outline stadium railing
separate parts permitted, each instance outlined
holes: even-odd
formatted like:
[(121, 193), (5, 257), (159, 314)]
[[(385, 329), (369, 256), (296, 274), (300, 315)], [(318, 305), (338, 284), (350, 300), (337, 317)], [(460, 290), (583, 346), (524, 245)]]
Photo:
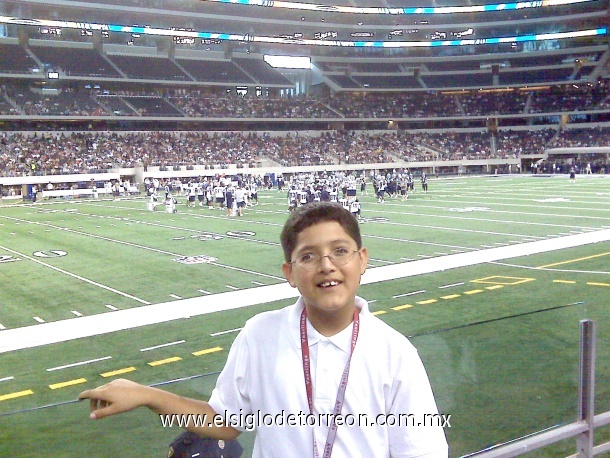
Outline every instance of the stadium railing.
[(529, 437), (472, 454), (467, 456), (474, 458), (509, 458), (519, 456), (537, 449), (571, 438), (576, 438), (576, 453), (566, 458), (591, 457), (610, 452), (610, 441), (594, 446), (594, 435), (595, 429), (610, 424), (610, 411), (595, 415), (595, 385), (596, 363), (596, 323), (592, 320), (580, 320), (580, 330), (579, 395), (578, 416), (575, 422), (534, 434)]

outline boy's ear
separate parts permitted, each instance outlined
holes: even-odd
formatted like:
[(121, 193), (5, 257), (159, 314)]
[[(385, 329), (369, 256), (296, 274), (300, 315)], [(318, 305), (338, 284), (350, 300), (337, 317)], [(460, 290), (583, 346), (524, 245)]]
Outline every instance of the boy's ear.
[(360, 250), (361, 273), (361, 275), (365, 273), (367, 267), (368, 261), (368, 251), (366, 247), (362, 247)]
[(295, 283), (293, 282), (292, 275), (292, 264), (285, 262), (282, 265), (282, 270), (285, 277), (289, 283), (292, 287), (296, 287)]

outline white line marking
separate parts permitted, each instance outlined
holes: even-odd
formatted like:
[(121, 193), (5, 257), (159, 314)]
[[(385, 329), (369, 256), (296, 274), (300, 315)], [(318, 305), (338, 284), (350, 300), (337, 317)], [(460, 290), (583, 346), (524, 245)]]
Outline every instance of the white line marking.
[(112, 292), (129, 298), (146, 305), (150, 305), (150, 302), (144, 300), (123, 292), (119, 291), (115, 289), (72, 273), (56, 267), (32, 257), (23, 254), (7, 248), (0, 245), (0, 248), (9, 252), (16, 255), (21, 256), (31, 261), (35, 262), (51, 269), (67, 275), (90, 284), (94, 285)]
[(83, 316), (80, 312), (73, 310), (70, 312), (72, 313), (76, 316), (78, 317), (82, 317)]
[(42, 318), (35, 316), (32, 318), (39, 323), (45, 323), (45, 322)]
[(371, 238), (375, 239), (393, 241), (403, 242), (412, 244), (416, 244), (432, 246), (448, 248), (461, 248), (462, 250), (473, 249), (471, 248), (452, 245), (443, 244), (427, 242), (413, 240), (396, 238), (379, 236), (367, 234), (362, 234), (363, 237)]
[(234, 332), (237, 332), (244, 328), (236, 328), (230, 330), (222, 331), (210, 334), (210, 336), (217, 336)]
[(168, 343), (145, 348), (144, 349), (140, 349), (140, 352), (143, 352), (166, 347), (180, 344), (185, 343), (185, 340), (179, 340), (181, 341), (176, 341)]
[(1, 382), (12, 380), (14, 379), (14, 376), (8, 376), (10, 377), (5, 377), (0, 379), (0, 383)]
[(413, 259), (411, 258), (404, 258), (403, 257), (399, 258), (400, 260), (407, 261), (413, 261)]
[(111, 310), (115, 311), (120, 310), (117, 307), (107, 304), (104, 306), (108, 308)]
[(47, 372), (50, 372), (67, 368), (75, 367), (88, 364), (105, 360), (112, 359), (112, 356), (107, 356), (105, 357), (100, 358), (79, 362), (70, 364), (46, 369)]
[(238, 290), (241, 288), (234, 287), (236, 286), (228, 285), (224, 285), (228, 288), (234, 290)]
[(211, 294), (212, 294), (211, 292), (201, 289), (197, 290), (202, 293), (210, 295)]
[(264, 274), (259, 272), (249, 270), (236, 267), (217, 263), (215, 262), (211, 262), (208, 264), (213, 265), (220, 267), (223, 267), (229, 269), (236, 270), (242, 272), (274, 279), (279, 280), (284, 282), (285, 278), (271, 275)]
[[(423, 228), (459, 232), (463, 232), (478, 233), (492, 235), (499, 235), (515, 237), (515, 236), (522, 237), (524, 236), (521, 234), (507, 233), (472, 229), (443, 227), (430, 225), (415, 224), (391, 222), (384, 221), (386, 222), (380, 222), (380, 224)], [(440, 218), (465, 219), (472, 221), (494, 222), (508, 224), (512, 224), (521, 223), (518, 221), (510, 221), (486, 219), (457, 217), (438, 215), (434, 215), (411, 213), (404, 213), (375, 210), (369, 210), (369, 212), (388, 214), (398, 214), (403, 216), (408, 215), (419, 216), (423, 216), (427, 217), (432, 216)], [(558, 227), (567, 227), (562, 225), (539, 223), (528, 223), (526, 224), (536, 225)], [(539, 237), (531, 236), (537, 239), (543, 239), (543, 237)], [(569, 227), (576, 227), (574, 226), (566, 226)]]
[(368, 301), (369, 304), (377, 302), (377, 300), (375, 299), (371, 300)]
[(425, 293), (425, 290), (418, 290), (420, 291), (416, 291), (392, 296), (394, 298), (398, 298), (413, 295), (423, 293)]
[(456, 286), (460, 286), (464, 284), (464, 282), (458, 282), (460, 283), (456, 283), (447, 285), (440, 286), (437, 288), (442, 289), (453, 287)]
[(169, 296), (176, 299), (182, 299), (182, 297), (174, 294), (170, 294)]
[(490, 264), (521, 268), (523, 269), (543, 271), (557, 272), (578, 273), (600, 274), (605, 275), (610, 275), (610, 271), (590, 271), (586, 270), (564, 269), (560, 269), (546, 268), (513, 264), (498, 262), (490, 262)]
[(446, 256), (447, 254), (448, 253), (440, 252), (435, 252), (435, 254), (443, 256)]
[(419, 254), (416, 256), (427, 259), (428, 258), (432, 258), (432, 256), (420, 254)]
[(251, 281), (251, 283), (259, 286), (263, 286), (266, 284), (256, 281)]
[[(178, 254), (133, 243), (111, 238), (74, 230), (64, 227), (54, 225), (31, 221), (28, 222), (32, 224), (48, 226), (54, 229), (93, 238), (116, 243), (125, 245), (146, 250), (178, 257), (181, 254)], [(16, 218), (13, 218), (5, 216), (3, 217), (11, 220), (20, 221)]]
[(486, 248), (495, 248), (494, 246), (490, 245), (482, 245), (484, 244), (480, 245), (481, 247)]
[(382, 263), (391, 264), (394, 262), (392, 261), (385, 260), (373, 258), (368, 257), (370, 261), (378, 262)]

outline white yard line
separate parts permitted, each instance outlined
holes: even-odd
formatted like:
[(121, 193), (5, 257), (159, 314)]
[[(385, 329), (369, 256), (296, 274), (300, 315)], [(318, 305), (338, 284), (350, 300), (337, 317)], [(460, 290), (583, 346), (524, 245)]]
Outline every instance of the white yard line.
[(244, 328), (239, 327), (241, 328), (236, 328), (228, 330), (212, 333), (209, 335), (213, 337), (226, 334), (240, 331), (240, 330)]
[(440, 286), (437, 288), (442, 289), (458, 286), (460, 286), (464, 284), (464, 282), (459, 282), (457, 283), (456, 283)]
[(178, 340), (180, 341), (176, 341), (158, 345), (140, 349), (140, 352), (144, 352), (167, 347), (185, 343), (185, 340)]
[[(559, 214), (555, 213), (558, 210), (567, 210), (572, 211), (575, 209), (568, 207), (563, 207), (553, 206), (554, 213), (531, 212), (514, 211), (491, 209), (483, 211), (485, 213), (512, 214), (521, 216), (526, 215), (545, 217), (551, 216), (556, 217), (561, 217), (579, 219), (604, 220), (610, 220), (610, 217), (567, 214)], [(464, 200), (454, 201), (443, 199), (442, 204), (455, 204), (455, 207), (463, 208), (466, 207), (481, 207), (487, 205), (486, 203), (482, 205), (480, 201), (466, 201)], [(491, 205), (522, 207), (540, 209), (540, 205), (522, 204), (516, 203), (493, 202)], [(441, 205), (437, 206), (431, 205), (422, 205), (417, 208), (427, 208), (437, 210), (447, 209), (447, 205)], [(601, 208), (595, 208), (596, 212), (600, 211), (609, 211)], [(582, 202), (583, 205), (591, 206), (591, 202)], [(418, 215), (414, 213), (399, 213), (407, 215)], [(425, 215), (428, 216), (437, 216), (435, 215)]]
[(47, 223), (38, 222), (22, 220), (15, 218), (5, 216), (1, 216), (1, 217), (15, 221), (49, 227), (58, 230), (76, 234), (88, 237), (94, 238), (119, 244), (127, 245), (132, 247), (160, 253), (178, 257), (182, 256), (182, 255), (141, 245), (97, 235), (85, 232), (78, 231), (59, 226), (57, 226)]
[(2, 246), (0, 248), (14, 254), (29, 260), (66, 275), (70, 276), (79, 280), (90, 284), (107, 290), (119, 295), (129, 298), (146, 305), (150, 305), (150, 302), (144, 300), (102, 284), (72, 273), (49, 264), (32, 257), (23, 254)]
[(610, 275), (610, 271), (598, 271), (586, 270), (564, 269), (557, 269), (551, 268), (530, 266), (514, 264), (498, 262), (490, 262), (490, 264), (498, 265), (517, 268), (532, 270), (545, 271), (557, 272), (572, 273), (586, 273), (593, 274)]
[[(208, 232), (197, 229), (191, 229), (172, 225), (143, 221), (130, 218), (129, 221), (139, 224), (176, 230), (177, 231), (193, 233), (195, 235), (199, 233), (203, 234)], [(252, 238), (218, 233), (219, 237), (270, 245), (279, 246), (281, 243)], [(226, 219), (223, 217), (217, 217), (210, 215), (196, 215), (188, 213), (183, 213), (183, 215), (190, 216), (197, 219), (203, 219), (207, 218), (218, 219)], [(267, 225), (282, 226), (279, 224), (240, 219), (236, 219), (233, 221), (245, 222), (254, 224), (258, 223)], [(99, 215), (90, 214), (81, 212), (76, 213), (83, 216), (100, 217)], [(124, 218), (113, 218), (121, 221)], [(112, 218), (104, 216), (100, 218)]]
[[(0, 353), (65, 341), (123, 330), (221, 311), (263, 304), (275, 301), (297, 297), (299, 293), (286, 282), (276, 284), (228, 292), (121, 310), (111, 313), (106, 313), (59, 321), (7, 330), (0, 332)], [(601, 242), (610, 241), (610, 229), (514, 245), (469, 252), (369, 269), (362, 278), (363, 285), (432, 273), (462, 267), (494, 262), (528, 255), (564, 249)]]
[(363, 233), (361, 237), (366, 238), (377, 239), (381, 240), (394, 241), (408, 243), (424, 245), (428, 246), (448, 248), (453, 249), (460, 249), (461, 251), (468, 250), (477, 250), (477, 248), (459, 246), (455, 245), (442, 244), (438, 243), (427, 242), (415, 240), (405, 239), (389, 237), (385, 237), (376, 235), (367, 234)]
[(105, 356), (107, 357), (103, 357), (95, 359), (84, 361), (74, 363), (56, 367), (46, 369), (47, 372), (51, 372), (64, 369), (90, 364), (96, 362), (112, 359), (112, 356)]
[(211, 262), (207, 264), (209, 264), (225, 268), (232, 270), (236, 270), (242, 272), (265, 277), (274, 279), (282, 281), (286, 279), (283, 277), (275, 276), (249, 270), (227, 265), (221, 264), (215, 262)]
[(417, 290), (419, 291), (414, 291), (402, 294), (392, 296), (392, 298), (396, 298), (405, 297), (417, 294), (425, 293), (425, 290)]
[(508, 233), (492, 231), (479, 230), (462, 228), (455, 228), (440, 226), (429, 225), (415, 224), (405, 223), (391, 222), (385, 221), (377, 224), (393, 225), (395, 226), (414, 227), (436, 230), (443, 231), (463, 232), (468, 233), (486, 234), (489, 235), (498, 235), (502, 236), (515, 237), (530, 238), (543, 239), (543, 237), (537, 237), (529, 235), (522, 234)]
[[(577, 228), (581, 230), (582, 226), (572, 225), (564, 225), (552, 223), (544, 223), (519, 220), (505, 220), (486, 218), (478, 218), (467, 216), (463, 213), (460, 213), (459, 216), (449, 215), (430, 214), (409, 212), (397, 212), (376, 210), (367, 208), (367, 215), (370, 213), (395, 214), (403, 216), (411, 216), (431, 218), (452, 219), (492, 223), (496, 225), (506, 225), (513, 226), (518, 224), (530, 226), (539, 226), (555, 228)], [(610, 218), (602, 217), (591, 217), (592, 220), (610, 220)], [(559, 215), (544, 214), (540, 216), (548, 216), (558, 217)], [(532, 213), (518, 213), (523, 217)], [(494, 211), (491, 210), (479, 212), (482, 213), (490, 213)], [(393, 224), (388, 222), (379, 222), (379, 224)], [(570, 215), (560, 215), (566, 218), (571, 218)], [(439, 207), (440, 210), (446, 209), (446, 207)], [(596, 228), (592, 227), (586, 229), (591, 229), (595, 230)], [(473, 231), (476, 232), (487, 232), (485, 231)], [(443, 228), (447, 230), (452, 228)], [(463, 203), (460, 207), (464, 207)], [(488, 232), (494, 234), (496, 232)], [(411, 224), (406, 224), (410, 226)]]

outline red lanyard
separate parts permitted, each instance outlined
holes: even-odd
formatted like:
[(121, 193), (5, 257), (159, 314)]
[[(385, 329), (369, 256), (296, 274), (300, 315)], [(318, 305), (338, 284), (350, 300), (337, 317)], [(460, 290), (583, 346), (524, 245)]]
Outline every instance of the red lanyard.
[[(338, 427), (335, 422), (335, 417), (340, 414), (344, 400), (348, 379), (351, 360), (358, 336), (359, 330), (359, 314), (356, 308), (354, 312), (351, 348), (348, 360), (342, 375), (337, 394), (334, 411), (331, 420), (324, 450), (323, 458), (330, 458)], [(310, 356), (307, 332), (307, 313), (305, 307), (301, 313), (300, 326), (300, 331), (302, 355), (305, 383), (310, 414), (313, 414), (313, 387), (310, 368)], [(319, 458), (319, 455), (314, 433), (313, 442), (314, 458)]]

